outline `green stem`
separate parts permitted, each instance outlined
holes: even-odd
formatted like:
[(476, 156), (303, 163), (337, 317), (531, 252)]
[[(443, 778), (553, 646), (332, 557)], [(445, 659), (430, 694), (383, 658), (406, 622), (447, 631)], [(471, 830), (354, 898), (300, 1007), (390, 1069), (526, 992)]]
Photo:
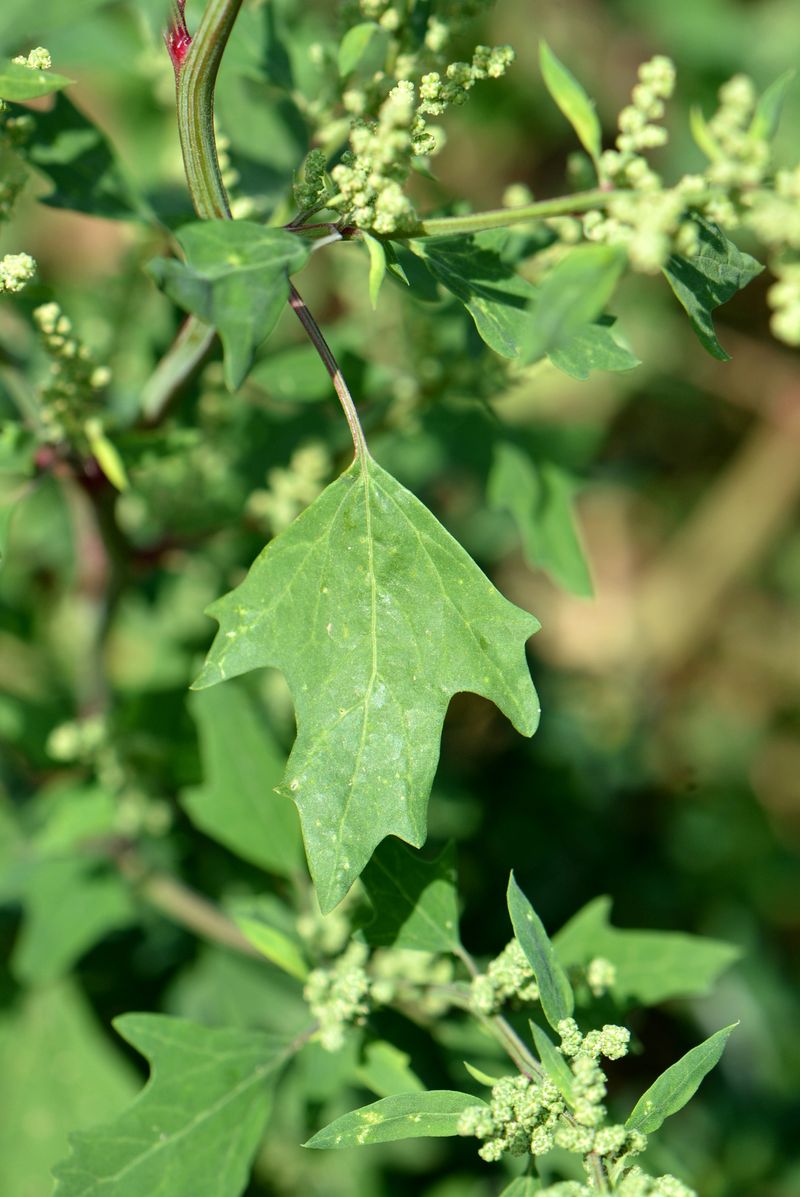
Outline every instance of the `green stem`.
[(612, 190), (598, 189), (536, 202), (520, 207), (499, 209), (459, 216), (436, 218), (420, 221), (414, 229), (403, 234), (393, 234), (393, 239), (400, 240), (442, 235), (467, 234), (555, 216), (573, 214), (606, 207), (610, 201), (626, 193)]
[(215, 337), (215, 330), (206, 325), (194, 316), (189, 316), (183, 324), (171, 346), (160, 360), (142, 389), (140, 405), (145, 425), (152, 427), (160, 423), (180, 388), (206, 355)]

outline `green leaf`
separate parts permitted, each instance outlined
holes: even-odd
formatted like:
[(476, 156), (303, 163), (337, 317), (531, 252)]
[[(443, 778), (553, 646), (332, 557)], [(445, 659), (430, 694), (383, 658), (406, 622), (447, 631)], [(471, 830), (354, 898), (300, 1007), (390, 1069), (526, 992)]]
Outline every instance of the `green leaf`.
[(718, 161), (722, 156), (722, 151), (707, 122), (701, 109), (697, 106), (690, 107), (689, 119), (690, 129), (694, 140), (699, 149), (703, 152), (710, 161)]
[(377, 306), (378, 297), (387, 269), (387, 256), (383, 243), (376, 238), (367, 233), (362, 231), (361, 235), (368, 251), (370, 264), (368, 285), (371, 304), (374, 310)]
[(487, 1104), (472, 1095), (446, 1090), (440, 1090), (390, 1096), (341, 1116), (315, 1134), (304, 1146), (311, 1148), (341, 1148), (413, 1138), (453, 1136), (457, 1134), (458, 1121), (464, 1110)]
[(598, 370), (619, 372), (629, 370), (641, 364), (638, 358), (615, 340), (609, 327), (600, 323), (588, 323), (562, 344), (548, 352), (548, 357), (551, 363), (564, 373), (577, 380), (585, 380), (593, 370)]
[(601, 128), (594, 104), (582, 86), (554, 54), (546, 42), (540, 41), (540, 66), (545, 83), (551, 96), (576, 133), (581, 143), (596, 164), (601, 151)]
[(263, 919), (247, 915), (234, 915), (234, 921), (251, 944), (263, 955), (278, 967), (301, 981), (305, 981), (309, 972), (308, 966), (298, 945), (282, 931), (272, 926)]
[(410, 1067), (410, 1057), (392, 1044), (381, 1040), (375, 1040), (366, 1045), (363, 1061), (356, 1070), (356, 1078), (360, 1083), (381, 1097), (425, 1091), (425, 1087)]
[(797, 72), (791, 67), (769, 85), (758, 99), (748, 131), (748, 137), (755, 141), (772, 141), (777, 131), (787, 89)]
[(489, 1074), (472, 1065), (468, 1062), (464, 1060), (464, 1066), (469, 1075), (479, 1083), (490, 1088), (497, 1084), (500, 1078)]
[(73, 80), (46, 70), (35, 69), (23, 64), (3, 58), (0, 62), (0, 99), (14, 102), (29, 101), (52, 93), (72, 84)]
[(376, 22), (367, 21), (355, 25), (348, 29), (342, 38), (338, 51), (338, 68), (340, 76), (344, 78), (355, 70), (368, 51), (373, 39), (385, 33)]
[(726, 361), (731, 359), (717, 339), (711, 316), (713, 310), (727, 301), (765, 268), (749, 255), (743, 252), (716, 227), (698, 216), (694, 216), (700, 238), (698, 251), (691, 259), (672, 254), (664, 268), (664, 273), (678, 299), (688, 314), (693, 328), (702, 344), (711, 355), (719, 360)]
[(534, 973), (539, 990), (542, 1009), (548, 1022), (555, 1030), (560, 1021), (571, 1016), (574, 1006), (574, 998), (569, 981), (557, 958), (551, 942), (536, 912), (517, 884), (512, 870), (507, 891), (508, 909), (516, 937)]
[(291, 526), (264, 549), (242, 585), (209, 608), (221, 626), (195, 688), (203, 688), (258, 667), (273, 666), (284, 672), (295, 703), (298, 735), (287, 766), (286, 789), (299, 808), (308, 859), (323, 912), (331, 909), (347, 892), (380, 841), (392, 834), (418, 847), (424, 842), (426, 805), (437, 762), (442, 723), (452, 694), (466, 690), (482, 695), (499, 706), (523, 735), (534, 734), (540, 712), (523, 651), (525, 642), (538, 626), (536, 619), (505, 601), (466, 553), (412, 494), (367, 456), (357, 459)]
[(240, 686), (229, 686), (223, 691), (212, 691), (190, 695), (190, 709), (198, 728), (205, 784), (181, 794), (181, 804), (197, 827), (246, 860), (280, 876), (292, 876), (302, 864), (302, 843), (296, 811), (286, 798), (275, 792), (282, 779), (286, 762), (285, 754), (277, 744), (263, 715), (259, 715), (251, 698)]
[(582, 596), (591, 596), (593, 592), (591, 577), (575, 524), (573, 505), (576, 487), (571, 477), (554, 463), (546, 462), (537, 467), (526, 452), (508, 442), (499, 442), (494, 448), (492, 465), (487, 483), (487, 500), (491, 509), (510, 511), (519, 532), (526, 558), (531, 565), (547, 570), (557, 582), (573, 593)]
[(641, 1097), (625, 1123), (627, 1128), (649, 1134), (658, 1130), (666, 1118), (683, 1108), (694, 1095), (703, 1079), (719, 1061), (731, 1032), (738, 1026), (738, 1022), (722, 1029), (688, 1052), (679, 1060), (662, 1073)]
[(72, 1136), (72, 1154), (53, 1171), (58, 1181), (54, 1197), (135, 1197), (160, 1194), (171, 1197), (239, 1197), (248, 1183), (251, 1162), (259, 1143), (269, 1111), (272, 1085), (286, 1057), (286, 1042), (263, 1032), (208, 1028), (192, 1022), (160, 1015), (128, 1014), (113, 1020), (118, 1033), (151, 1063), (150, 1079), (136, 1100), (115, 1122)]
[(388, 946), (434, 952), (452, 952), (460, 947), (454, 846), (448, 845), (433, 861), (428, 861), (393, 838), (389, 838), (378, 847), (363, 873), (362, 880), (375, 913), (373, 921), (364, 928), (365, 939), (373, 946)]
[(496, 352), (508, 358), (517, 356), (521, 341), (531, 321), (527, 303), (537, 295), (536, 288), (512, 269), (490, 245), (491, 241), (477, 237), (434, 237), (410, 242), (409, 248), (424, 261), (432, 276), (463, 303), (472, 317), (479, 335)]
[(601, 314), (612, 295), (626, 264), (625, 254), (619, 247), (602, 245), (581, 245), (571, 250), (545, 277), (532, 308), (532, 319), (527, 326), (521, 352), (522, 361), (530, 362), (569, 346), (570, 341)]
[(569, 1105), (574, 1104), (574, 1076), (564, 1056), (559, 1052), (546, 1032), (530, 1019), (529, 1024), (535, 1047), (542, 1065), (549, 1078), (556, 1086)]
[(258, 347), (272, 330), (288, 299), (289, 289), (288, 277), (305, 263), (310, 249), (300, 237), (281, 229), (265, 227), (251, 221), (203, 221), (184, 226), (176, 236), (186, 256), (186, 263), (159, 258), (149, 263), (148, 270), (175, 303), (218, 330), (224, 349), (224, 369), (226, 385), (233, 392), (247, 375)]
[(537, 1178), (528, 1176), (516, 1177), (507, 1187), (502, 1190), (498, 1197), (535, 1197), (541, 1189), (542, 1185), (541, 1181)]
[(740, 955), (738, 947), (718, 941), (674, 932), (623, 930), (610, 925), (611, 898), (603, 896), (592, 901), (572, 918), (553, 939), (557, 954), (564, 967), (585, 965), (594, 957), (606, 958), (615, 966), (616, 977), (610, 991), (619, 1002), (635, 1001), (645, 1005), (654, 1005), (670, 998), (700, 996), (708, 992), (722, 971), (731, 965)]

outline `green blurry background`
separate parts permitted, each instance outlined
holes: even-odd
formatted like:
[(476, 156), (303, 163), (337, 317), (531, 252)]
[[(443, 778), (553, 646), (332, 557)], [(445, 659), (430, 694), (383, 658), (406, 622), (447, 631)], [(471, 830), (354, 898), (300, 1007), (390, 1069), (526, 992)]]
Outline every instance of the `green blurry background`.
[[(744, 956), (708, 999), (641, 1016), (634, 1027), (648, 1051), (621, 1069), (621, 1096), (722, 1024), (742, 1019), (719, 1068), (690, 1107), (664, 1127), (657, 1162), (711, 1197), (792, 1197), (800, 1191), (800, 964), (800, 376), (795, 355), (769, 338), (764, 275), (719, 314), (718, 333), (734, 361), (721, 365), (705, 355), (665, 284), (631, 277), (615, 300), (618, 327), (643, 364), (634, 371), (575, 382), (543, 365), (511, 385), (453, 305), (413, 303), (387, 285), (374, 315), (366, 298), (366, 256), (353, 244), (315, 255), (302, 288), (340, 355), (382, 463), (417, 491), (514, 601), (536, 613), (544, 626), (532, 644), (532, 668), (544, 707), (540, 732), (526, 743), (482, 700), (462, 695), (451, 706), (431, 812), (431, 842), (458, 841), (466, 942), (477, 954), (495, 954), (506, 941), (505, 883), (510, 866), (552, 930), (599, 892), (612, 895), (618, 925), (694, 931), (738, 943)], [(166, 233), (37, 205), (33, 189), (3, 231), (0, 252), (32, 252), (42, 280), (0, 313), (0, 360), (39, 363), (28, 313), (54, 295), (115, 378), (112, 399), (133, 487), (116, 505), (128, 548), (103, 654), (117, 761), (133, 777), (155, 856), (209, 896), (259, 891), (259, 875), (189, 826), (175, 796), (201, 779), (195, 732), (185, 690), (212, 631), (202, 609), (241, 575), (268, 532), (258, 500), (268, 472), (309, 442), (326, 446), (330, 477), (345, 459), (347, 434), (320, 370), (287, 315), (241, 394), (228, 397), (214, 361), (156, 433), (134, 426), (142, 385), (176, 329), (176, 316), (140, 268), (169, 245)], [(436, 182), (418, 181), (420, 207), (458, 196), (476, 207), (496, 206), (509, 183), (526, 182), (538, 198), (562, 193), (573, 138), (538, 77), (537, 39), (544, 36), (595, 97), (609, 137), (641, 61), (656, 52), (675, 58), (679, 81), (660, 167), (668, 178), (700, 164), (687, 132), (690, 105), (711, 111), (719, 84), (743, 70), (762, 88), (800, 59), (800, 18), (795, 0), (501, 1), (474, 41), (511, 42), (519, 57), (506, 79), (476, 89), (467, 107), (450, 116)], [(8, 1197), (46, 1197), (48, 1165), (65, 1152), (66, 1131), (104, 1119), (136, 1090), (141, 1065), (108, 1032), (108, 1019), (125, 1010), (163, 1009), (210, 1021), (292, 1019), (297, 996), (266, 970), (205, 947), (149, 909), (121, 910), (117, 929), (82, 955), (70, 977), (21, 953), (12, 879), (1, 878), (2, 936), (11, 954), (0, 989), (0, 1191)], [(86, 564), (63, 488), (44, 479), (17, 510), (0, 590), (0, 730), (5, 801), (20, 806), (44, 783), (70, 775), (47, 754), (51, 732), (80, 713), (94, 685), (90, 646), (98, 617), (81, 579)], [(167, 0), (109, 3), (92, 0), (4, 0), (0, 22), (3, 55), (47, 45), (58, 71), (77, 80), (71, 96), (112, 137), (126, 168), (168, 224), (188, 216), (174, 121), (172, 71), (159, 36)], [(285, 1085), (249, 1195), (491, 1197), (499, 1179), (464, 1142), (399, 1145), (319, 1159), (294, 1147), (314, 1124), (351, 1105), (329, 1060), (311, 1052), (303, 1062), (314, 1097), (309, 1114), (298, 1081)], [(573, 598), (524, 562), (513, 527), (483, 499), (497, 417), (530, 449), (562, 464), (579, 482), (578, 512), (596, 589), (594, 599)], [(267, 206), (279, 202), (309, 143), (300, 109), (259, 75), (263, 8), (247, 4), (220, 81), (219, 118), (242, 194), (257, 192)], [(297, 79), (330, 16), (327, 4), (276, 3), (275, 63), (283, 36)], [(427, 1083), (459, 1083), (419, 1032), (391, 1025)], [(250, 687), (269, 708), (278, 739), (291, 743), (291, 712), (280, 678), (257, 678)], [(793, 163), (800, 112), (800, 81), (789, 89), (778, 155)], [(0, 411), (13, 411), (2, 373)]]

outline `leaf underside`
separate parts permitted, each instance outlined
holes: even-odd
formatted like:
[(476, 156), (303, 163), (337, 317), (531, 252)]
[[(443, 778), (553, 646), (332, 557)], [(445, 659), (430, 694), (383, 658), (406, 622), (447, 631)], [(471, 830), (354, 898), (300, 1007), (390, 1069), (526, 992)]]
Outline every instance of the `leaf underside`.
[(467, 690), (493, 701), (524, 736), (535, 732), (540, 711), (525, 659), (524, 645), (539, 623), (503, 598), (467, 554), (412, 494), (368, 457), (359, 459), (259, 556), (242, 585), (209, 608), (221, 626), (195, 688), (200, 689), (265, 665), (283, 671), (294, 699), (298, 733), (287, 767), (285, 789), (299, 809), (308, 859), (322, 909), (327, 912), (343, 898), (381, 840), (392, 834), (417, 847), (424, 843), (427, 800), (437, 763), (442, 725), (452, 695)]

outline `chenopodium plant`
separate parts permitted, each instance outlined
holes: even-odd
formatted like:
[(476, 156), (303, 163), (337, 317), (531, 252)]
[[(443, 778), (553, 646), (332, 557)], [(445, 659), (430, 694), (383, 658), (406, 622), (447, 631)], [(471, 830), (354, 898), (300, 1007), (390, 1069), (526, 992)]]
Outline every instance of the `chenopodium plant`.
[[(620, 931), (610, 924), (605, 900), (590, 904), (552, 941), (512, 877), (507, 896), (514, 939), (483, 971), (459, 940), (453, 858), (426, 861), (397, 841), (420, 848), (444, 715), (452, 695), (466, 689), (494, 701), (522, 735), (533, 735), (540, 711), (523, 652), (537, 621), (505, 600), (434, 516), (372, 457), (354, 398), (315, 319), (291, 280), (314, 253), (348, 240), (365, 247), (373, 305), (386, 278), (425, 295), (445, 293), (466, 309), (479, 337), (498, 355), (497, 380), (544, 359), (574, 378), (636, 366), (605, 311), (626, 269), (665, 276), (706, 350), (724, 360), (711, 315), (763, 268), (729, 238), (739, 228), (761, 239), (778, 280), (770, 292), (776, 336), (800, 342), (800, 168), (775, 169), (770, 148), (788, 76), (757, 97), (749, 80), (737, 77), (722, 89), (717, 113), (693, 118), (693, 133), (709, 165), (668, 185), (647, 158), (668, 137), (662, 119), (674, 85), (674, 66), (662, 56), (642, 65), (612, 149), (603, 149), (595, 105), (548, 46), (541, 47), (543, 81), (585, 150), (586, 189), (545, 201), (513, 187), (498, 210), (419, 216), (407, 184), (444, 146), (444, 131), (432, 122), (512, 66), (511, 48), (477, 46), (468, 61), (450, 60), (450, 42), (486, 5), (368, 0), (342, 5), (339, 52), (314, 45), (315, 79), (302, 101), (313, 147), (298, 168), (293, 195), (263, 223), (266, 196), (227, 194), (212, 112), (216, 75), (242, 0), (210, 0), (194, 35), (186, 25), (183, 0), (175, 0), (166, 41), (176, 75), (178, 122), (189, 189), (198, 220), (177, 229), (179, 256), (150, 263), (149, 274), (189, 318), (143, 392), (140, 415), (154, 424), (219, 335), (228, 390), (239, 388), (287, 302), (330, 374), (353, 440), (353, 462), (265, 547), (241, 585), (210, 608), (220, 625), (192, 699), (206, 754), (207, 784), (185, 798), (196, 824), (278, 877), (296, 878), (301, 847), (294, 804), (321, 914), (306, 913), (292, 926), (271, 902), (245, 904), (229, 933), (301, 984), (311, 1021), (294, 1036), (203, 1026), (166, 1016), (126, 1015), (117, 1030), (152, 1063), (151, 1080), (137, 1101), (114, 1124), (75, 1136), (72, 1153), (57, 1169), (58, 1197), (138, 1197), (145, 1192), (232, 1197), (244, 1190), (278, 1076), (311, 1040), (330, 1053), (360, 1037), (354, 1079), (379, 1097), (315, 1133), (307, 1147), (336, 1148), (430, 1135), (476, 1137), (486, 1161), (527, 1160), (505, 1193), (577, 1197), (592, 1193), (680, 1197), (690, 1191), (674, 1176), (650, 1176), (639, 1163), (649, 1135), (687, 1102), (721, 1054), (732, 1027), (720, 1030), (665, 1071), (620, 1120), (608, 1113), (606, 1066), (627, 1053), (630, 1031), (618, 1023), (597, 1023), (594, 1002), (605, 996), (619, 1009), (703, 992), (736, 953), (725, 945), (683, 936)], [(53, 373), (29, 416), (36, 442), (61, 461), (92, 459), (119, 490), (129, 485), (124, 464), (103, 423), (102, 392), (112, 381), (75, 334), (68, 316), (50, 302), (35, 313)], [(373, 1015), (387, 1005), (436, 1030), (455, 1011), (475, 1022), (511, 1065), (501, 1076), (467, 1063), (464, 1090), (426, 1090), (406, 1057), (373, 1032)], [(537, 513), (546, 495), (558, 505), (562, 550), (544, 562), (556, 576), (585, 591), (588, 577), (569, 520), (569, 494), (557, 472), (536, 469), (508, 429), (498, 439), (488, 498), (512, 514), (537, 560)], [(26, 159), (51, 178), (60, 205), (82, 207), (68, 169), (40, 151), (49, 115), (17, 113), (13, 105), (66, 87), (39, 48), (0, 74), (6, 208), (15, 198)], [(269, 755), (251, 709), (229, 680), (266, 665), (284, 672), (296, 706), (297, 736), (282, 782), (274, 788)], [(152, 217), (101, 147), (101, 198), (107, 214)], [(82, 725), (52, 747), (88, 762), (113, 790), (114, 762)], [(242, 755), (235, 796), (222, 812), (217, 794), (223, 741), (233, 739)], [(17, 292), (34, 276), (33, 260), (13, 253), (2, 260), (2, 286)], [(114, 826), (112, 809), (98, 797), (92, 831)], [(358, 878), (372, 914), (342, 903)], [(65, 99), (59, 110), (76, 128), (82, 119)]]

